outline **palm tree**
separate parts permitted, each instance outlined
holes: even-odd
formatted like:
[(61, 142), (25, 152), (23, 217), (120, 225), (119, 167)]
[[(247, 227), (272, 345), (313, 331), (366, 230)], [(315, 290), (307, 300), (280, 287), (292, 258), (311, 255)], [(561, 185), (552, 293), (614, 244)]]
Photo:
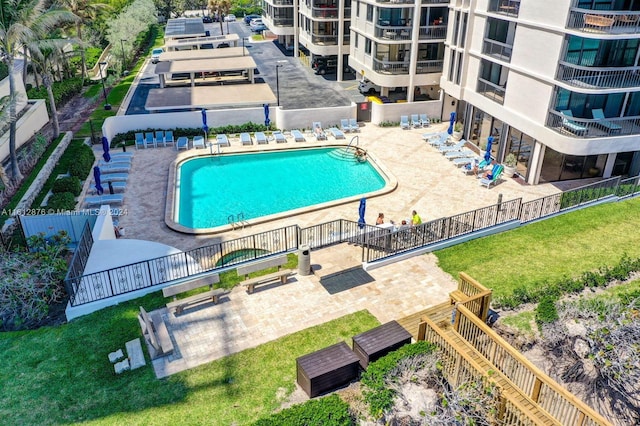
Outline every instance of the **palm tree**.
[[(111, 10), (111, 6), (107, 4), (94, 2), (90, 2), (90, 0), (58, 0), (59, 4), (79, 18), (75, 25), (77, 39), (82, 41), (82, 36), (83, 22), (89, 22), (95, 19), (100, 11)], [(86, 78), (86, 60), (84, 47), (82, 43), (80, 45), (82, 79)]]
[(210, 16), (216, 10), (220, 22), (221, 34), (224, 34), (223, 29), (223, 23), (222, 17), (227, 15), (232, 6), (231, 2), (228, 0), (208, 0), (208, 8), (210, 12)]
[(9, 72), (9, 93), (8, 116), (9, 124), (10, 177), (15, 182), (21, 181), (22, 177), (18, 165), (16, 146), (17, 101), (19, 97), (15, 83), (16, 73), (14, 67), (16, 55), (20, 53), (24, 46), (40, 38), (44, 38), (57, 26), (74, 18), (69, 12), (56, 10), (44, 11), (44, 0), (3, 0), (0, 4), (0, 49), (2, 61), (7, 65)]

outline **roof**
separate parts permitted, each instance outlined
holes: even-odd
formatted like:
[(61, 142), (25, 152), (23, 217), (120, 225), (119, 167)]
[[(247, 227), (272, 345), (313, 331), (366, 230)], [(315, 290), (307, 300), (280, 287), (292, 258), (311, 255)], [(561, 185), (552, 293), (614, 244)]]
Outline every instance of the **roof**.
[(241, 38), (236, 34), (230, 34), (215, 36), (204, 36), (204, 31), (200, 35), (193, 37), (177, 38), (166, 40), (165, 45), (168, 51), (172, 48), (177, 48), (197, 45), (218, 43), (222, 42), (226, 42), (235, 44)]
[(160, 55), (159, 60), (162, 61), (175, 61), (184, 60), (207, 59), (242, 56), (249, 56), (249, 52), (248, 49), (241, 47), (228, 47), (230, 48), (214, 49), (205, 49), (193, 50), (175, 51), (165, 52)]
[(169, 19), (166, 24), (164, 39), (170, 39), (183, 37), (204, 36), (205, 34), (204, 25), (201, 18), (177, 18), (173, 19)]
[(212, 59), (199, 59), (179, 61), (163, 62), (159, 62), (155, 69), (155, 74), (183, 73), (198, 72), (217, 72), (241, 70), (253, 69), (257, 66), (254, 60), (251, 56), (240, 56), (238, 57), (232, 57)]
[(174, 87), (159, 89), (150, 89), (145, 107), (149, 111), (155, 111), (202, 108), (210, 109), (223, 107), (244, 106), (253, 106), (274, 103), (278, 100), (268, 84), (238, 84), (218, 86)]

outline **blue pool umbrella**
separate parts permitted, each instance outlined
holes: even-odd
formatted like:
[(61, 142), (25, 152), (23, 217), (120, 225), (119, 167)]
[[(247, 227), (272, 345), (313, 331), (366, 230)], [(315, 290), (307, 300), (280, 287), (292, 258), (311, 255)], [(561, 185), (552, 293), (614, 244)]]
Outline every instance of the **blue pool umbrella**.
[(209, 128), (208, 129), (207, 120), (207, 114), (206, 109), (202, 108), (201, 110), (202, 118), (202, 127), (203, 131), (205, 134), (205, 140), (207, 136)]
[(100, 171), (99, 167), (95, 166), (93, 170), (94, 173), (95, 187), (98, 195), (102, 195), (104, 192), (104, 190), (102, 186), (101, 187)]
[(494, 139), (493, 136), (489, 136), (487, 139), (487, 144), (486, 151), (484, 157), (485, 161), (487, 162), (491, 161), (491, 151), (493, 140)]
[(109, 143), (107, 138), (103, 136), (102, 138), (103, 156), (105, 162), (109, 162), (111, 159), (109, 152)]
[(451, 135), (453, 133), (454, 125), (456, 117), (456, 113), (455, 112), (451, 112), (450, 117), (450, 125), (447, 131), (448, 134)]
[(264, 104), (265, 125), (266, 126), (268, 127), (270, 125), (269, 112), (269, 106), (268, 104)]
[(361, 198), (359, 208), (359, 216), (358, 225), (361, 230), (366, 225), (365, 216), (366, 204), (366, 200), (365, 198)]

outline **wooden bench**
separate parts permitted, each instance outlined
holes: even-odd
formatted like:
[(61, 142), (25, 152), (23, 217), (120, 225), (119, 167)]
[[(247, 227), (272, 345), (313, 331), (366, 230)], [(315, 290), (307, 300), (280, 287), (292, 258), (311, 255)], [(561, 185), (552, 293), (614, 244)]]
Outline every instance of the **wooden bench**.
[(615, 21), (614, 19), (604, 16), (588, 14), (584, 14), (584, 19), (585, 25), (600, 28), (611, 28)]
[[(186, 282), (163, 288), (163, 293), (164, 297), (173, 297), (173, 301), (167, 303), (166, 307), (171, 310), (175, 307), (175, 314), (181, 314), (186, 306), (192, 304), (204, 301), (212, 301), (215, 305), (218, 301), (220, 296), (225, 293), (225, 289), (214, 289), (213, 285), (220, 282), (218, 273), (208, 276), (199, 278)], [(200, 293), (181, 299), (177, 299), (177, 295), (183, 293), (203, 287), (209, 287), (208, 291)]]
[(149, 349), (151, 359), (155, 359), (172, 353), (174, 348), (166, 326), (159, 312), (157, 311), (149, 315), (142, 306), (140, 309), (140, 313), (138, 317), (141, 327), (143, 336)]
[[(256, 286), (269, 283), (279, 279), (282, 284), (286, 283), (289, 276), (293, 274), (293, 270), (289, 269), (281, 269), (282, 265), (286, 264), (288, 260), (286, 255), (281, 255), (241, 266), (237, 268), (238, 277), (244, 275), (245, 279), (241, 284), (247, 287), (247, 293), (252, 294)], [(254, 278), (249, 278), (249, 274), (255, 272), (263, 270), (272, 267), (277, 267), (279, 271)]]

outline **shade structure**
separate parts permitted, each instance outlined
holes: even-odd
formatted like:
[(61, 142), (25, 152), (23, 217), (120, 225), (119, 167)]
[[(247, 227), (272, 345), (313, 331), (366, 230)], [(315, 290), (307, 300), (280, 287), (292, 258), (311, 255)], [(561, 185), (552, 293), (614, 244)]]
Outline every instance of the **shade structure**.
[(361, 198), (359, 208), (359, 214), (358, 225), (361, 230), (366, 224), (365, 218), (366, 204), (366, 200), (365, 198)]
[(106, 162), (110, 162), (111, 158), (109, 151), (109, 145), (110, 145), (108, 140), (104, 135), (102, 138), (103, 155), (102, 155), (105, 161)]
[(450, 124), (448, 128), (447, 132), (450, 136), (453, 133), (455, 120), (456, 118), (456, 114), (455, 112), (451, 112), (450, 117)]
[(93, 170), (95, 183), (95, 187), (98, 195), (102, 195), (104, 193), (104, 189), (101, 185), (101, 175), (99, 167), (95, 166)]
[(489, 136), (487, 139), (487, 144), (486, 151), (484, 157), (485, 161), (487, 162), (491, 161), (491, 152), (493, 140), (494, 139), (493, 136)]
[(264, 104), (265, 125), (266, 126), (268, 127), (270, 125), (269, 112), (269, 104)]

